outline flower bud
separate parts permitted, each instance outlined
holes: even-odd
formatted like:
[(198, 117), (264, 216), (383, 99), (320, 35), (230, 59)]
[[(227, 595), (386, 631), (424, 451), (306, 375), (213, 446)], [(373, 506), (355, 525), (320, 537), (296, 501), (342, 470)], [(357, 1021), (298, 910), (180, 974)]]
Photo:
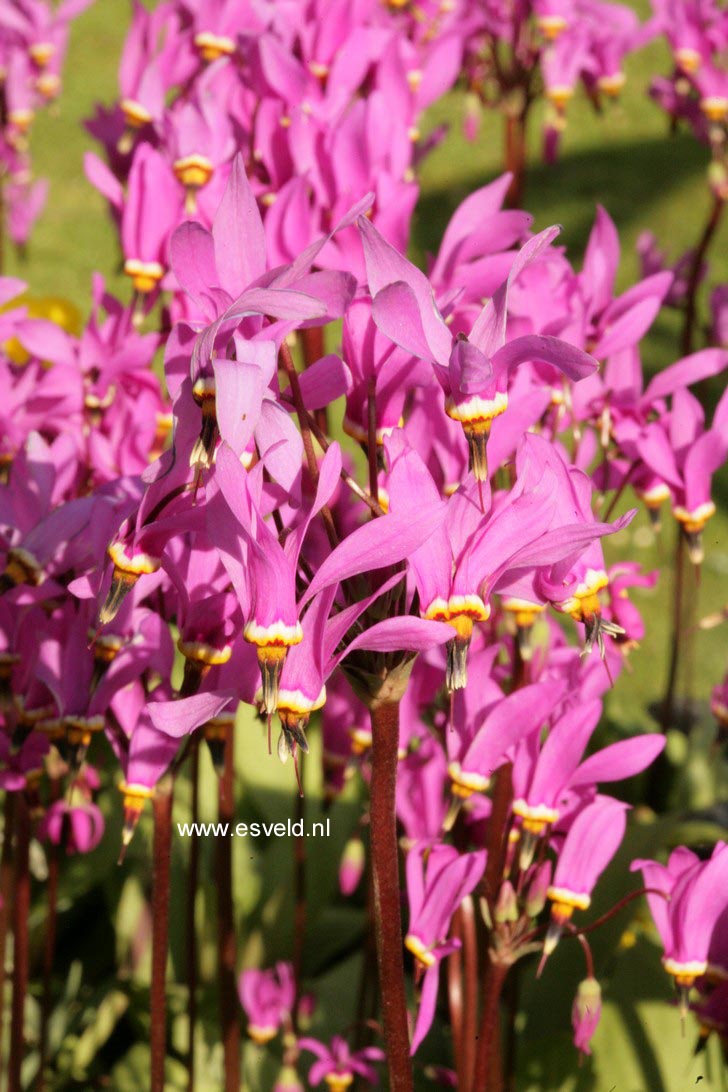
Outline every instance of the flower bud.
[(339, 866), (339, 885), (341, 893), (346, 896), (352, 895), (359, 885), (364, 870), (366, 858), (364, 845), (361, 839), (357, 836), (352, 838), (346, 843)]
[(501, 886), (495, 908), (494, 917), (496, 923), (516, 922), (519, 917), (519, 910), (517, 897), (514, 889), (510, 881), (505, 880)]
[(592, 977), (588, 977), (579, 984), (572, 1008), (572, 1025), (574, 1033), (574, 1044), (581, 1053), (587, 1055), (591, 1054), (590, 1042), (597, 1028), (601, 1014), (601, 989), (598, 981)]
[(526, 912), (529, 918), (536, 918), (542, 911), (546, 903), (548, 890), (551, 880), (551, 865), (550, 861), (545, 861), (536, 868), (528, 888), (525, 904)]
[(294, 1066), (284, 1065), (279, 1072), (274, 1088), (273, 1092), (304, 1092), (303, 1086), (299, 1080)]

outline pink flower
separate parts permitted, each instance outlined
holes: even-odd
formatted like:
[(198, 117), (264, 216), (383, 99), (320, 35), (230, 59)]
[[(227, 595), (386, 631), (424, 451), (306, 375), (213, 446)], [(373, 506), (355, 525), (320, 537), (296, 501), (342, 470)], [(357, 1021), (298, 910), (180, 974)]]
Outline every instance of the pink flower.
[(311, 1086), (316, 1086), (324, 1080), (331, 1092), (345, 1092), (356, 1075), (362, 1078), (371, 1085), (377, 1084), (377, 1074), (375, 1069), (370, 1063), (384, 1060), (385, 1056), (383, 1051), (376, 1047), (368, 1047), (352, 1053), (345, 1040), (338, 1036), (334, 1036), (329, 1047), (312, 1038), (305, 1037), (298, 1040), (299, 1048), (315, 1054), (319, 1060), (310, 1068), (308, 1080)]
[(289, 1023), (294, 1008), (296, 992), (292, 965), (284, 962), (278, 962), (273, 969), (263, 970), (249, 969), (242, 972), (239, 978), (238, 986), (241, 1003), (248, 1019), (248, 1033), (255, 1042), (263, 1044), (271, 1040), (285, 1024)]

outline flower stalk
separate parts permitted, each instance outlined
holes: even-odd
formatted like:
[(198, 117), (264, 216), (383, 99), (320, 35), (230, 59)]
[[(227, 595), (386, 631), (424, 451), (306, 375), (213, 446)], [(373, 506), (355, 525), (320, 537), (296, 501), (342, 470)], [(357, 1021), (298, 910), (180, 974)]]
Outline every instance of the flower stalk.
[(386, 701), (371, 708), (372, 736), (371, 817), (371, 844), (376, 946), (389, 1077), (391, 1092), (413, 1092), (412, 1070), (409, 1054), (409, 1040), (403, 954), (395, 799), (399, 729), (399, 703)]
[[(232, 839), (220, 837), (217, 841), (217, 924), (220, 1026), (224, 1053), (224, 1066), (225, 1092), (237, 1092), (241, 1089), (240, 1036), (235, 972), (236, 968), (236, 943), (234, 923), (232, 873)], [(231, 824), (234, 820), (234, 729), (226, 734), (223, 773), (218, 785), (218, 822)]]
[(706, 256), (721, 221), (725, 202), (724, 198), (715, 193), (708, 218), (692, 259), (685, 299), (685, 310), (681, 345), (682, 353), (685, 357), (693, 351), (696, 330), (698, 323), (698, 292)]
[[(15, 806), (16, 794), (6, 791), (4, 805), (3, 840), (2, 855), (0, 859), (0, 999), (4, 998), (5, 992), (7, 938), (9, 929), (13, 886), (13, 847), (15, 820)], [(3, 1063), (4, 1027), (5, 1005), (0, 1003), (0, 1070)]]
[(151, 1024), (150, 1042), (151, 1052), (150, 1085), (151, 1092), (164, 1092), (166, 1047), (166, 974), (169, 928), (173, 779), (168, 775), (159, 782), (152, 802), (154, 826), (153, 845), (152, 901), (152, 957), (150, 1002)]
[(11, 1011), (10, 1047), (8, 1066), (8, 1092), (21, 1092), (21, 1069), (25, 1050), (24, 1027), (25, 1005), (29, 975), (29, 936), (30, 890), (29, 853), (31, 833), (31, 819), (27, 801), (23, 793), (17, 794), (15, 823), (15, 859), (13, 905), (13, 987)]

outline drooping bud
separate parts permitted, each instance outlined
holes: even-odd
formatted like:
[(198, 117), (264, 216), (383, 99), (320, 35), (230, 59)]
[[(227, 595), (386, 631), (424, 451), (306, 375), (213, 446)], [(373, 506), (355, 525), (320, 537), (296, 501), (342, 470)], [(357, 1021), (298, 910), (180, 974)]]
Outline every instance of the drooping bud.
[(141, 295), (148, 295), (157, 288), (164, 275), (165, 269), (158, 261), (143, 261), (139, 259), (130, 258), (125, 261), (123, 271), (131, 279), (135, 291)]
[(362, 839), (357, 836), (350, 839), (345, 845), (339, 868), (339, 887), (342, 894), (348, 896), (354, 893), (360, 882), (364, 871), (366, 860), (365, 848)]
[(214, 165), (205, 155), (192, 154), (173, 161), (173, 170), (179, 182), (184, 186), (186, 194), (185, 205), (185, 212), (189, 215), (194, 215), (197, 210), (197, 192), (208, 183), (214, 172)]
[(214, 454), (218, 436), (218, 427), (216, 413), (216, 389), (214, 377), (199, 378), (195, 383), (192, 391), (194, 400), (200, 407), (202, 415), (202, 422), (200, 434), (190, 454), (190, 466), (200, 470), (206, 470), (210, 468), (214, 459)]
[(303, 629), (297, 621), (294, 626), (279, 622), (268, 625), (261, 625), (252, 620), (245, 627), (243, 635), (245, 640), (255, 645), (261, 673), (262, 687), (260, 709), (264, 714), (271, 715), (276, 712), (278, 705), (278, 694), (280, 675), (289, 647), (300, 643), (303, 639)]
[(34, 556), (27, 550), (21, 547), (15, 547), (8, 551), (5, 571), (0, 578), (0, 594), (14, 586), (25, 585), (36, 587), (44, 580), (44, 574), (41, 566)]
[(103, 626), (113, 620), (127, 595), (142, 575), (154, 573), (161, 567), (161, 559), (140, 551), (134, 551), (121, 541), (115, 541), (109, 546), (107, 552), (114, 565), (111, 584), (108, 594), (99, 614), (99, 625)]
[(207, 30), (196, 34), (193, 41), (196, 48), (205, 63), (211, 63), (225, 56), (232, 56), (236, 50), (236, 44), (234, 40), (226, 36), (217, 35)]
[(530, 662), (533, 656), (532, 640), (533, 628), (538, 617), (545, 609), (545, 605), (533, 603), (525, 599), (509, 598), (502, 602), (502, 607), (515, 629), (515, 634), (521, 659), (526, 663)]
[(590, 976), (580, 982), (577, 991), (572, 1008), (572, 1025), (574, 1033), (574, 1044), (581, 1053), (587, 1055), (591, 1054), (590, 1043), (598, 1025), (601, 1015), (601, 989), (598, 981)]
[(225, 764), (225, 752), (226, 740), (235, 723), (235, 713), (228, 713), (222, 712), (202, 726), (203, 735), (208, 747), (213, 767), (219, 778), (223, 775)]
[(65, 756), (71, 768), (72, 775), (79, 769), (84, 760), (93, 735), (103, 731), (105, 724), (105, 719), (103, 714), (91, 717), (69, 716), (64, 717), (63, 722), (65, 730), (66, 752)]
[(122, 863), (127, 848), (131, 842), (137, 827), (145, 802), (154, 795), (154, 788), (139, 784), (132, 784), (122, 781), (118, 786), (123, 798), (123, 814), (122, 847), (118, 863)]
[(297, 1076), (295, 1068), (289, 1065), (284, 1065), (280, 1071), (276, 1080), (273, 1092), (304, 1092), (304, 1088)]
[(690, 511), (678, 506), (674, 510), (674, 516), (679, 523), (687, 545), (690, 561), (697, 566), (701, 565), (704, 559), (703, 531), (707, 522), (714, 514), (716, 510), (714, 502), (709, 501)]
[(476, 594), (451, 596), (445, 608), (439, 600), (427, 610), (426, 618), (445, 621), (455, 629), (456, 637), (447, 643), (446, 687), (449, 693), (465, 688), (467, 684), (467, 658), (475, 623), (487, 621), (491, 612), (490, 607)]

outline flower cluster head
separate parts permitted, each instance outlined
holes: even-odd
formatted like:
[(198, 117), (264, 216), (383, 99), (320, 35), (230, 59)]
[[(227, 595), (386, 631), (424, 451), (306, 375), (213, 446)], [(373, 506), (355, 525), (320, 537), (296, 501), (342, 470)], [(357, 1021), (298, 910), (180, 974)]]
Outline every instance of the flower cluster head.
[(61, 92), (63, 67), (68, 41), (70, 23), (94, 0), (65, 0), (57, 6), (49, 0), (5, 0), (0, 7), (0, 53), (3, 73), (2, 100), (2, 129), (0, 133), (0, 160), (2, 165), (5, 208), (3, 228), (18, 247), (23, 247), (28, 240), (34, 223), (42, 211), (47, 199), (48, 180), (33, 178), (29, 146), (30, 133), (38, 111), (54, 102)]
[(728, 39), (724, 15), (719, 5), (712, 3), (698, 5), (685, 0), (654, 0), (651, 24), (655, 32), (664, 35), (673, 61), (673, 70), (670, 76), (661, 76), (654, 79), (650, 89), (651, 96), (668, 114), (674, 123), (685, 122), (697, 138), (710, 146), (712, 154), (709, 181), (716, 195), (721, 198), (728, 196), (726, 181), (725, 140), (728, 117), (728, 71), (725, 64), (725, 50)]
[(524, 121), (541, 80), (547, 104), (544, 126), (544, 151), (548, 162), (555, 158), (562, 133), (566, 125), (568, 106), (580, 84), (598, 110), (607, 102), (618, 98), (626, 81), (624, 61), (628, 54), (642, 47), (656, 33), (650, 24), (641, 25), (635, 12), (627, 5), (597, 0), (533, 0), (515, 7), (491, 0), (474, 14), (466, 44), (466, 67), (469, 90), (466, 131), (471, 136), (475, 135), (483, 106), (499, 106)]
[[(610, 215), (599, 207), (581, 266), (575, 269), (552, 226), (534, 234), (529, 213), (504, 207), (512, 180), (507, 174), (470, 194), (454, 213), (426, 272), (406, 259), (420, 160), (431, 144), (418, 130), (423, 110), (453, 85), (465, 57), (485, 87), (505, 36), (535, 51), (557, 116), (577, 78), (596, 96), (619, 89), (622, 56), (641, 36), (634, 16), (616, 4), (542, 3), (511, 10), (496, 4), (242, 4), (213, 4), (166, 0), (152, 11), (136, 3), (119, 73), (119, 101), (88, 123), (106, 157), (87, 156), (86, 174), (110, 202), (130, 291), (120, 302), (94, 277), (90, 318), (75, 330), (35, 311), (21, 281), (0, 278), (0, 367), (5, 381), (0, 456), (0, 787), (28, 799), (48, 841), (85, 853), (103, 833), (89, 765), (103, 738), (123, 807), (121, 842), (128, 847), (147, 804), (202, 742), (218, 774), (227, 774), (239, 705), (253, 711), (244, 759), (253, 770), (276, 747), (288, 784), (302, 792), (299, 759), (321, 725), (324, 792), (330, 806), (352, 778), (373, 789), (377, 743), (370, 714), (399, 709), (391, 805), (399, 823), (406, 875), (406, 957), (415, 982), (418, 1009), (411, 1046), (416, 1051), (436, 1018), (441, 965), (466, 949), (481, 913), (495, 966), (540, 953), (542, 963), (575, 933), (630, 821), (628, 804), (603, 790), (647, 769), (665, 747), (662, 733), (603, 740), (600, 724), (608, 691), (645, 632), (638, 604), (658, 578), (615, 552), (645, 507), (655, 525), (667, 500), (693, 562), (704, 559), (703, 529), (713, 514), (712, 477), (728, 453), (728, 396), (723, 395), (708, 424), (691, 386), (726, 369), (728, 351), (714, 347), (686, 355), (647, 380), (639, 345), (681, 276), (656, 257), (636, 284), (618, 293), (619, 241)], [(358, 1076), (373, 1084), (382, 1050), (296, 1037), (301, 1004), (291, 964), (243, 971), (238, 985), (251, 1039), (263, 1046), (284, 1033), (280, 1088), (299, 1089), (300, 1051), (317, 1055), (307, 1080), (341, 1092)], [(707, 863), (682, 850), (666, 867), (643, 862), (655, 920), (665, 944), (665, 966), (684, 988), (708, 973), (727, 860), (722, 843)], [(599, 1015), (599, 990), (590, 967), (574, 1006), (575, 1045), (586, 1053)], [(354, 896), (369, 849), (357, 836), (343, 856), (341, 890)], [(66, 781), (70, 795), (53, 797), (47, 786)], [(164, 389), (151, 365), (160, 350)]]

